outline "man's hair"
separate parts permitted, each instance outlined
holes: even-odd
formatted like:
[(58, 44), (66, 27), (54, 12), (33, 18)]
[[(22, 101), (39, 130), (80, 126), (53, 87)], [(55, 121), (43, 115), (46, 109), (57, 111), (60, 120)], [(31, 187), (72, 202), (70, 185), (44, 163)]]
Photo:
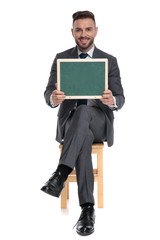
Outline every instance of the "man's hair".
[(96, 25), (95, 18), (95, 17), (93, 13), (89, 11), (79, 11), (77, 12), (72, 15), (73, 19), (73, 24), (74, 22), (75, 21), (79, 19), (91, 18), (94, 22)]

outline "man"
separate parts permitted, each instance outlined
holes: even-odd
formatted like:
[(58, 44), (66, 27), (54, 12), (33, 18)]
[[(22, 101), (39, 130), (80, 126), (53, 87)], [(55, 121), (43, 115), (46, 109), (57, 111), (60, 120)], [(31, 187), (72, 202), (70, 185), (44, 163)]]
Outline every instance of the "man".
[[(118, 110), (123, 106), (125, 99), (124, 101), (123, 89), (121, 83), (119, 69), (117, 63), (116, 58), (98, 49), (93, 43), (98, 31), (93, 13), (86, 11), (73, 13), (73, 26), (72, 33), (77, 46), (62, 53), (57, 54), (53, 63), (48, 84), (44, 93), (47, 104), (53, 108), (60, 105), (58, 116), (57, 133), (56, 140), (61, 143), (63, 139), (63, 148), (57, 169), (46, 183), (41, 190), (55, 197), (59, 197), (69, 174), (75, 166), (76, 171), (78, 188), (79, 203), (82, 209), (80, 217), (77, 223), (76, 232), (83, 236), (88, 235), (94, 232), (95, 213), (94, 206), (94, 198), (93, 194), (94, 182), (93, 170), (91, 157), (92, 143), (97, 142), (107, 141), (108, 146), (113, 146), (113, 121), (114, 119), (113, 110)], [(65, 93), (57, 90), (57, 59), (61, 58), (108, 58), (108, 83), (109, 89), (104, 91), (100, 100), (65, 100)]]

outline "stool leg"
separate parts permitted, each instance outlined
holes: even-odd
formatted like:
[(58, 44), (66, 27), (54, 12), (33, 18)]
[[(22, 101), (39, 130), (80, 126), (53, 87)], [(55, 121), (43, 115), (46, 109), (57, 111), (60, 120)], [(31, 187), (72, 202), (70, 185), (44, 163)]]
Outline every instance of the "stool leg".
[[(66, 181), (65, 186), (61, 194), (61, 208), (64, 208), (62, 209), (67, 208), (67, 195), (68, 181)], [(60, 148), (60, 153), (62, 153), (62, 144)]]
[(69, 181), (67, 181), (67, 199), (69, 199)]
[(61, 208), (67, 208), (67, 188), (68, 182), (67, 180), (64, 188), (61, 194)]
[(98, 208), (103, 208), (103, 149), (101, 149), (97, 151), (97, 161), (98, 175), (97, 186), (98, 190), (97, 188), (98, 192)]

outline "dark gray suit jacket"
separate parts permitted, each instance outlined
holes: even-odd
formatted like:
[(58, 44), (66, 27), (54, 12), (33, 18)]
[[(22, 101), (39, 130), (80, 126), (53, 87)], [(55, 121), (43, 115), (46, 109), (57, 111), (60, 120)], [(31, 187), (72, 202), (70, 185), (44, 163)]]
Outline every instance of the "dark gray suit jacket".
[[(119, 70), (116, 58), (102, 51), (95, 47), (93, 54), (93, 58), (107, 58), (108, 60), (108, 88), (112, 91), (113, 95), (116, 99), (116, 102), (118, 109), (121, 109), (125, 101), (123, 90), (121, 83), (120, 73)], [(57, 59), (66, 58), (78, 58), (77, 46), (73, 48), (65, 51), (61, 53), (57, 54), (52, 65), (52, 66), (48, 83), (44, 94), (46, 101), (46, 102), (50, 107), (50, 96), (55, 88), (56, 90), (55, 84), (57, 81)], [(63, 138), (63, 136), (65, 124), (71, 112), (74, 108), (76, 103), (76, 100), (65, 100), (60, 106), (58, 114), (57, 131), (56, 141), (61, 142)], [(113, 111), (107, 106), (103, 104), (100, 100), (95, 100), (100, 109), (104, 112), (106, 119), (106, 137), (105, 141), (107, 141), (109, 147), (113, 145), (114, 133), (113, 125), (114, 117)]]

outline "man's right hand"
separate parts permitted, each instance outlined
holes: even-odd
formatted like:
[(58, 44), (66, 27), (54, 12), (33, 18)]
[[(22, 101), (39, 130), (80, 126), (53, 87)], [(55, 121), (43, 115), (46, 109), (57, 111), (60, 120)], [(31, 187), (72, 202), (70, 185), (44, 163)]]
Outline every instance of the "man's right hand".
[(55, 105), (59, 105), (60, 104), (64, 101), (66, 97), (64, 93), (64, 92), (58, 90), (54, 90), (52, 93), (52, 100)]

